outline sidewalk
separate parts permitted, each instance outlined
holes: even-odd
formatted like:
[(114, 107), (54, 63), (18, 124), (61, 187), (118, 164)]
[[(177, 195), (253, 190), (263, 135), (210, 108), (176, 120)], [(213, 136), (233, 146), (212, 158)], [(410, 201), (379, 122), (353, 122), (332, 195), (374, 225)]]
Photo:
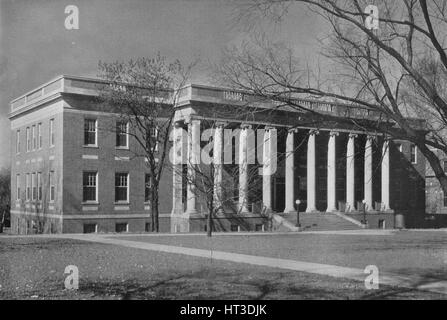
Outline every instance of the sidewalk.
[[(135, 241), (123, 240), (118, 237), (103, 235), (90, 235), (60, 235), (60, 238), (95, 242), (105, 244), (109, 244), (133, 248), (198, 257), (208, 259), (212, 259), (270, 267), (310, 273), (340, 278), (344, 278), (364, 282), (369, 273), (362, 269), (345, 267), (341, 266), (308, 262), (295, 260), (274, 258), (261, 256), (249, 255), (229, 252), (199, 249)], [(427, 282), (427, 278), (422, 285), (420, 279), (416, 276), (412, 277), (395, 274), (379, 272), (379, 285), (386, 285), (416, 289), (428, 291), (436, 293), (447, 294), (447, 281), (440, 281), (436, 279)]]

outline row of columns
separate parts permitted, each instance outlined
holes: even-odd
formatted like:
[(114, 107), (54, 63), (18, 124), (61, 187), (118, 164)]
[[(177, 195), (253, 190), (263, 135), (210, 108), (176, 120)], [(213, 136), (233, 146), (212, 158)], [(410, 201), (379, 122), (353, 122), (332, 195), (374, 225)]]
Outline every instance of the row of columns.
[[(273, 136), (274, 131), (267, 127), (264, 133), (262, 179), (264, 210), (272, 210), (272, 177), (273, 171), (272, 156), (276, 156), (276, 141)], [(239, 212), (244, 213), (249, 212), (248, 205), (248, 155), (247, 142), (249, 126), (242, 126), (239, 139), (239, 195), (238, 204)], [(218, 123), (214, 131), (213, 152), (213, 161), (215, 169), (214, 176), (214, 202), (217, 207), (221, 207), (223, 195), (222, 183), (223, 179), (223, 153), (224, 123)], [(294, 188), (295, 180), (294, 157), (294, 135), (297, 130), (293, 129), (288, 132), (286, 142), (285, 177), (285, 213), (295, 212)], [(316, 136), (319, 132), (315, 130), (310, 130), (308, 139), (307, 152), (307, 205), (306, 212), (316, 212)], [(327, 164), (327, 212), (337, 211), (336, 184), (336, 138), (340, 133), (333, 131), (329, 133)], [(346, 211), (355, 211), (355, 142), (356, 134), (350, 133), (348, 138), (346, 156)], [(372, 184), (373, 178), (373, 169), (372, 136), (367, 136), (365, 145), (364, 164), (364, 198), (366, 210), (373, 210)], [(198, 164), (200, 153), (200, 120), (191, 120), (188, 124), (188, 135), (187, 158), (190, 164)], [(381, 173), (381, 194), (382, 210), (390, 210), (389, 199), (389, 153), (388, 142), (384, 141), (382, 152)], [(173, 212), (182, 212), (181, 196), (182, 188), (182, 178), (177, 169), (173, 173), (174, 192)], [(187, 194), (187, 203), (186, 214), (196, 214), (196, 195), (193, 184), (188, 181)], [(182, 128), (174, 127), (174, 153), (181, 159), (182, 148), (181, 143), (182, 139)], [(193, 181), (194, 171), (190, 165), (188, 169), (189, 180)], [(174, 162), (174, 166), (179, 164)]]
[[(318, 131), (312, 130), (309, 133), (307, 153), (307, 205), (306, 212), (312, 212), (316, 211), (316, 145), (315, 141)], [(336, 186), (336, 138), (339, 132), (330, 132), (328, 143), (327, 170), (327, 212), (337, 211)], [(355, 211), (355, 142), (356, 134), (350, 133), (348, 137), (346, 157), (346, 211)], [(373, 178), (373, 163), (372, 142), (373, 136), (367, 136), (365, 145), (364, 164), (364, 198), (366, 210), (373, 210), (372, 184)], [(381, 174), (381, 193), (382, 211), (390, 210), (389, 197), (389, 150), (388, 141), (384, 141), (382, 151)], [(293, 160), (290, 160), (289, 165), (286, 164), (286, 186), (293, 189), (293, 184), (287, 181), (293, 170)], [(293, 199), (286, 198), (286, 208), (291, 208)], [(293, 152), (285, 151), (293, 158)], [(293, 190), (289, 190), (289, 194), (293, 194)], [(293, 132), (288, 132), (291, 137)], [(286, 144), (286, 148), (290, 145)]]

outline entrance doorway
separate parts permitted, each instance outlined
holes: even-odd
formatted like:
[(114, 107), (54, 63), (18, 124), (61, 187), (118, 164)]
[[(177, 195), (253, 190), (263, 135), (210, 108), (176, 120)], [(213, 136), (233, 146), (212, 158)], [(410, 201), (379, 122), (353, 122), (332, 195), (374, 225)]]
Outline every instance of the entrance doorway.
[(282, 177), (276, 177), (278, 178), (274, 178), (273, 185), (273, 207), (272, 209), (276, 212), (283, 212), (285, 208), (285, 179)]

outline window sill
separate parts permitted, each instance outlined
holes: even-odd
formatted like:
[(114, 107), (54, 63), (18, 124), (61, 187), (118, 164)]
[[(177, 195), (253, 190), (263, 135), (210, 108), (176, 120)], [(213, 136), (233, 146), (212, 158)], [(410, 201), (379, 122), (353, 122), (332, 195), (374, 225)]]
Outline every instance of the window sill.
[(98, 145), (83, 145), (84, 148), (99, 148)]
[[(84, 201), (80, 203), (83, 205), (99, 205), (99, 202), (95, 201)], [(54, 204), (54, 201), (53, 202)]]
[(120, 201), (116, 202), (115, 200), (114, 205), (130, 205), (130, 202), (126, 201), (121, 201), (123, 202)]
[(129, 147), (119, 146), (115, 146), (115, 149), (118, 150), (128, 150), (126, 151), (130, 150)]

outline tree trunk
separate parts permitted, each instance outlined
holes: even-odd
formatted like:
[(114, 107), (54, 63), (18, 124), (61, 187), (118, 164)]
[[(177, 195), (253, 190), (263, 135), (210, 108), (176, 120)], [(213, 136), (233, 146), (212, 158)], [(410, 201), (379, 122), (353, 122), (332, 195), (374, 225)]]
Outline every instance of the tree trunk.
[(213, 208), (211, 207), (208, 214), (207, 223), (207, 236), (210, 237), (212, 236), (212, 218)]
[(159, 232), (159, 206), (158, 189), (158, 185), (152, 181), (151, 196), (151, 219), (152, 225), (151, 230), (154, 232)]

